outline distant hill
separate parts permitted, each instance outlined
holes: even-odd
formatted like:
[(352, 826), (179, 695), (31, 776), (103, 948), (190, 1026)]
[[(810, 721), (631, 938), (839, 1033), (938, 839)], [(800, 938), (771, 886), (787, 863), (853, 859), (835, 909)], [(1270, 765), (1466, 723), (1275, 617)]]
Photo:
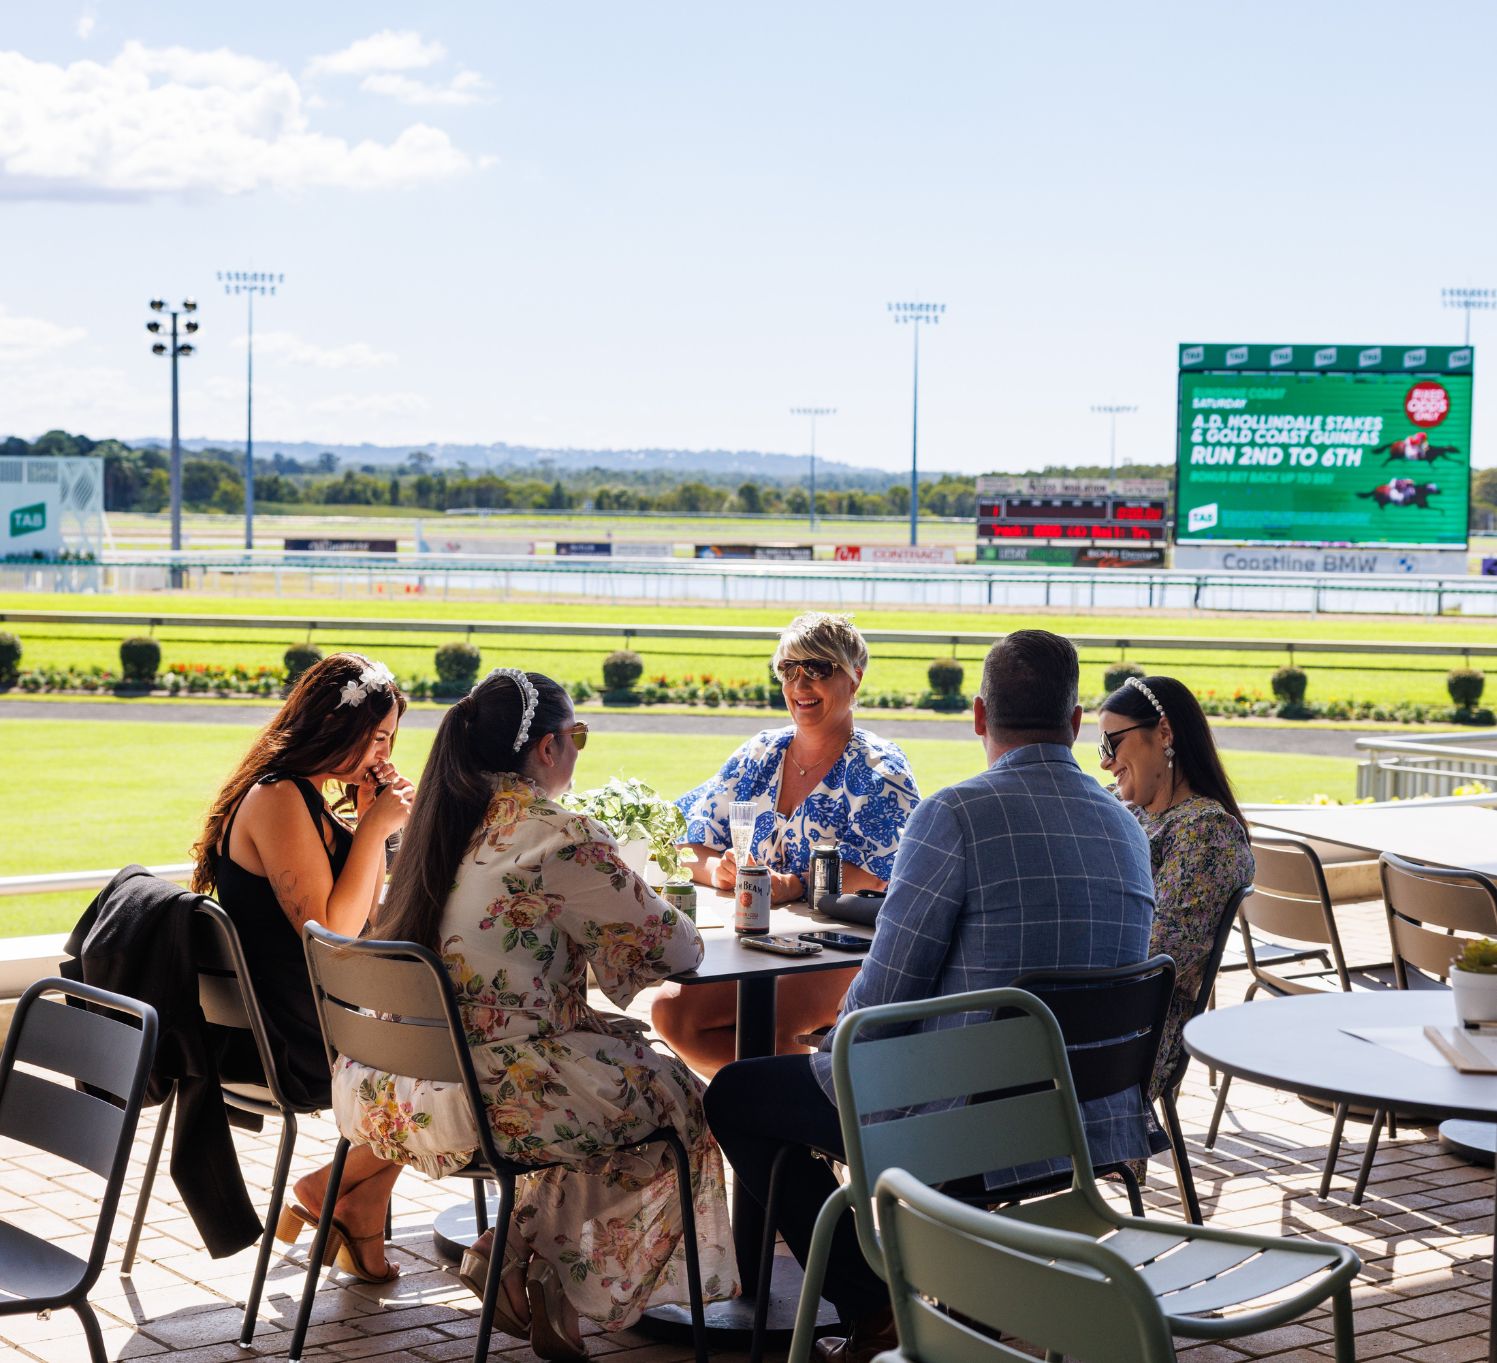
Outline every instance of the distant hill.
[[(658, 471), (679, 476), (711, 476), (715, 481), (728, 476), (767, 480), (804, 480), (808, 467), (807, 455), (752, 451), (652, 449), (620, 450), (551, 449), (505, 444), (328, 444), (300, 441), (256, 440), (256, 459), (278, 453), (302, 461), (313, 461), (325, 451), (337, 456), (342, 467), (399, 464), (415, 451), (430, 453), (440, 466), (450, 468), (465, 464), (473, 471), (518, 472), (544, 477), (594, 470), (640, 473)], [(822, 487), (882, 489), (908, 478), (907, 472), (878, 470), (817, 458), (817, 480)], [(242, 440), (194, 438), (181, 440), (185, 449), (243, 450)], [(132, 447), (167, 446), (169, 440), (155, 436), (127, 440)], [(940, 478), (940, 470), (922, 470), (922, 478)]]

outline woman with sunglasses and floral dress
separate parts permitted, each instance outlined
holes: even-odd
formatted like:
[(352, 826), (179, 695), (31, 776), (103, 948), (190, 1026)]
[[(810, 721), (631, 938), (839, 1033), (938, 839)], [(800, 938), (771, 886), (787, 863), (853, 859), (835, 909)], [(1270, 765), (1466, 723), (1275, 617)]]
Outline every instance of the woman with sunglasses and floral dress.
[(1100, 759), (1115, 782), (1115, 793), (1128, 804), (1149, 837), (1155, 886), (1155, 910), (1149, 951), (1171, 955), (1177, 970), (1175, 989), (1155, 1067), (1149, 1098), (1156, 1098), (1180, 1054), (1181, 1032), (1198, 996), (1204, 964), (1226, 903), (1235, 890), (1252, 882), (1254, 865), (1245, 823), (1223, 768), (1206, 718), (1190, 689), (1171, 677), (1132, 678), (1105, 699), (1098, 711)]
[[(840, 857), (844, 892), (886, 888), (902, 828), (920, 797), (906, 757), (898, 747), (854, 725), (853, 706), (869, 658), (865, 641), (847, 619), (813, 611), (794, 620), (782, 634), (772, 661), (792, 723), (783, 729), (762, 731), (739, 748), (714, 777), (676, 801), (687, 821), (686, 843), (696, 855), (691, 871), (697, 882), (731, 890), (737, 871), (730, 830), (730, 807), (737, 802), (757, 806), (750, 851), (756, 861), (770, 868), (772, 901), (788, 902), (807, 896), (812, 849), (819, 843), (834, 844)], [(657, 1030), (697, 1072), (709, 1076), (735, 1057), (735, 985), (664, 985), (651, 1012)], [(778, 981), (777, 1048), (782, 1054), (801, 1050), (794, 1037), (832, 1023), (855, 968), (801, 973)]]

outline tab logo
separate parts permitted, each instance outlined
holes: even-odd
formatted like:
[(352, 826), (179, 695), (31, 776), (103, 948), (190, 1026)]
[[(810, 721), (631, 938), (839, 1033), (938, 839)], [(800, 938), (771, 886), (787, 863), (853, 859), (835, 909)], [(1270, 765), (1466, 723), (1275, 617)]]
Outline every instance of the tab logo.
[(1426, 363), (1426, 352), (1425, 348), (1421, 348), (1406, 351), (1403, 360), (1403, 367), (1407, 369), (1421, 367)]
[(1457, 350), (1453, 350), (1449, 353), (1448, 366), (1452, 368), (1468, 366), (1472, 364), (1472, 352), (1470, 348), (1463, 348)]
[(1188, 511), (1187, 522), (1188, 533), (1194, 533), (1210, 529), (1217, 526), (1219, 518), (1218, 504), (1213, 503), (1192, 508)]
[(1226, 351), (1225, 360), (1226, 365), (1231, 366), (1240, 365), (1248, 362), (1248, 346), (1231, 347)]
[(1380, 364), (1382, 359), (1381, 348), (1370, 348), (1362, 350), (1359, 354), (1359, 367), (1367, 367)]
[(1204, 346), (1189, 346), (1182, 349), (1181, 362), (1182, 366), (1188, 366), (1202, 363), (1204, 359)]
[(1316, 367), (1322, 367), (1334, 365), (1337, 359), (1337, 347), (1321, 348), (1315, 352), (1314, 363)]
[(1274, 367), (1291, 364), (1293, 359), (1293, 348), (1285, 346), (1274, 349), (1270, 355), (1270, 365)]
[(46, 528), (46, 503), (37, 503), (32, 505), (13, 509), (10, 514), (9, 523), (9, 532), (12, 538), (42, 531)]

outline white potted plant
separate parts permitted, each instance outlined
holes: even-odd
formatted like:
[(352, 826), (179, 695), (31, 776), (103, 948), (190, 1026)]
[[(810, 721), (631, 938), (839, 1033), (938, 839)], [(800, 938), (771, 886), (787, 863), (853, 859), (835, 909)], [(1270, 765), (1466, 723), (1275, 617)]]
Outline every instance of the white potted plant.
[(682, 862), (681, 849), (676, 844), (686, 833), (685, 820), (676, 805), (658, 794), (653, 788), (638, 780), (615, 777), (602, 787), (586, 791), (570, 793), (562, 798), (566, 807), (587, 814), (612, 832), (618, 842), (622, 859), (639, 874), (645, 875), (652, 855), (659, 870), (646, 878), (663, 883), (679, 875)]
[(1452, 963), (1450, 982), (1457, 1019), (1462, 1023), (1497, 1023), (1497, 943), (1486, 937), (1467, 941), (1462, 953)]

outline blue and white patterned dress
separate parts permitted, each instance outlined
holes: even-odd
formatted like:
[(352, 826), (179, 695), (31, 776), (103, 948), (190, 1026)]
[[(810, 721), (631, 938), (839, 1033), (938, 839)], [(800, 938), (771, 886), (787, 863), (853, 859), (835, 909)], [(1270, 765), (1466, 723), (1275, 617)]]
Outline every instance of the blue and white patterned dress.
[(788, 817), (777, 813), (785, 753), (795, 733), (793, 725), (782, 729), (762, 731), (736, 750), (716, 776), (676, 800), (688, 824), (684, 842), (720, 849), (730, 848), (729, 807), (735, 801), (753, 802), (757, 808), (753, 845), (755, 858), (774, 869), (807, 877), (813, 848), (819, 842), (835, 842), (841, 859), (885, 881), (890, 877), (901, 831), (920, 798), (908, 761), (898, 746), (856, 727), (844, 751), (817, 786)]

